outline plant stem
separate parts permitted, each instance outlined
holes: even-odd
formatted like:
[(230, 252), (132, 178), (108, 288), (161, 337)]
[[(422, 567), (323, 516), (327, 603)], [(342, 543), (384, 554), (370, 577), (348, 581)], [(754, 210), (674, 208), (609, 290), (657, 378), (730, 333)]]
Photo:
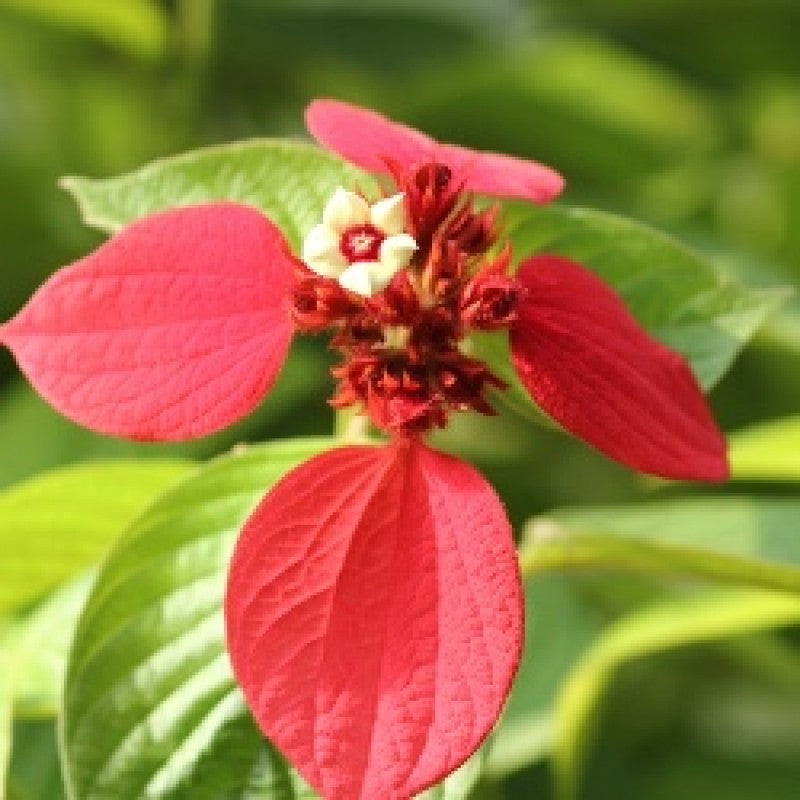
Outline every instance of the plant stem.
[(334, 433), (336, 437), (346, 442), (361, 442), (368, 439), (369, 429), (369, 421), (367, 417), (351, 408), (338, 410), (335, 414)]

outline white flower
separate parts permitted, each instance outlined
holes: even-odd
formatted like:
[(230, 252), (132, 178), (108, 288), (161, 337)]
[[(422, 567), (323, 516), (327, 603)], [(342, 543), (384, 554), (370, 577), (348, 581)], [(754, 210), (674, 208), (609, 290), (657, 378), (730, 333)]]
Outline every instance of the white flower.
[(381, 200), (370, 206), (362, 197), (339, 187), (326, 205), (321, 223), (313, 227), (304, 240), (302, 252), (303, 259), (309, 268), (321, 276), (336, 279), (343, 288), (363, 296), (371, 296), (383, 290), (398, 271), (407, 267), (417, 248), (414, 238), (404, 231), (405, 225), (404, 194), (400, 193)]

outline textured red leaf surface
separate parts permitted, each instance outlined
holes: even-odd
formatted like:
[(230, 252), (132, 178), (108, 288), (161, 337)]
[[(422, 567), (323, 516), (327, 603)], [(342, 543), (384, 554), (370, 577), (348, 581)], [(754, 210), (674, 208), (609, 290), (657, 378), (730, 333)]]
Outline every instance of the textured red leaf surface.
[(412, 441), (401, 440), (383, 447), (352, 446), (328, 451), (293, 470), (268, 493), (245, 526), (232, 561), (226, 601), (228, 644), (234, 670), (262, 730), (327, 800), (397, 800), (410, 797), (453, 770), (477, 748), (497, 718), (519, 661), (522, 633), (521, 590), (509, 523), (493, 490), (471, 466)]
[(376, 112), (335, 100), (315, 100), (306, 109), (306, 124), (309, 131), (319, 143), (365, 169), (375, 172), (386, 172), (384, 157), (389, 157), (409, 167), (436, 160), (450, 167), (457, 179), (465, 181), (465, 190), (502, 197), (517, 197), (541, 203), (549, 201), (561, 192), (564, 182), (559, 174), (542, 164), (499, 154), (476, 151), (455, 145), (443, 144), (414, 129), (392, 121)]
[(720, 480), (728, 476), (726, 446), (690, 369), (682, 357), (650, 337), (637, 323), (618, 296), (591, 272), (566, 258), (546, 254), (526, 260), (516, 274), (525, 291), (511, 335), (513, 362), (519, 377), (538, 405), (572, 433), (634, 469), (670, 478)]
[(51, 276), (13, 320), (0, 328), (0, 339), (12, 350), (31, 383), (59, 411), (78, 422), (99, 431), (139, 439), (181, 439), (211, 433), (249, 412), (270, 387), (285, 358), (293, 327), (284, 306), (291, 269), (281, 232), (257, 210), (230, 202), (175, 209), (137, 221), (88, 256)]
[(476, 151), (456, 145), (442, 145), (436, 157), (449, 166), (456, 175), (463, 175), (466, 179), (466, 188), (471, 191), (498, 197), (521, 198), (537, 203), (546, 203), (560, 194), (564, 187), (564, 179), (555, 171), (539, 163), (502, 154)]

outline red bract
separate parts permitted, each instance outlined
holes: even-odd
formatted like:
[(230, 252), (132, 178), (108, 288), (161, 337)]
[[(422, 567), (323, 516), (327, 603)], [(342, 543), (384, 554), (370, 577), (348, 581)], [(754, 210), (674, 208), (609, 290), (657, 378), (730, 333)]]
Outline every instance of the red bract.
[(515, 369), (536, 403), (562, 425), (607, 454), (639, 470), (677, 478), (723, 479), (727, 476), (724, 443), (685, 360), (645, 334), (617, 296), (594, 275), (566, 258), (544, 254), (524, 261), (516, 275), (522, 292), (517, 319), (511, 330), (511, 346)]
[(420, 437), (461, 409), (493, 414), (487, 391), (506, 387), (488, 365), (470, 354), (470, 333), (507, 330), (517, 376), (536, 402), (562, 425), (604, 452), (637, 469), (668, 477), (720, 479), (728, 475), (724, 444), (686, 361), (645, 333), (613, 292), (586, 269), (564, 258), (541, 254), (527, 259), (513, 275), (511, 246), (499, 243), (498, 207), (477, 210), (472, 191), (546, 202), (561, 190), (561, 177), (542, 165), (446, 145), (367, 110), (327, 100), (313, 102), (306, 113), (310, 130), (322, 143), (362, 166), (389, 174), (397, 190), (372, 200), (340, 188), (304, 241), (302, 259), (291, 254), (279, 230), (256, 210), (233, 203), (215, 203), (154, 214), (129, 226), (91, 255), (54, 275), (0, 334), (36, 388), (64, 414), (97, 430), (142, 439), (180, 439), (209, 433), (248, 413), (272, 384), (294, 332), (331, 331), (331, 346), (340, 354), (333, 406), (354, 406), (392, 437), (388, 446), (337, 448), (298, 467), (268, 493), (245, 526), (234, 557), (225, 604), (231, 663), (259, 724), (314, 786), (332, 800), (409, 797), (439, 779), (471, 755), (496, 720), (517, 665), (522, 630), (519, 582), (508, 521), (492, 489), (467, 465), (426, 448)]
[(375, 112), (334, 100), (320, 99), (312, 102), (306, 110), (306, 123), (309, 131), (321, 144), (361, 167), (374, 172), (386, 172), (386, 156), (409, 167), (432, 163), (444, 165), (460, 177), (464, 190), (501, 197), (517, 197), (539, 203), (549, 202), (563, 190), (564, 181), (560, 175), (544, 165), (496, 153), (481, 152), (450, 144), (440, 143), (420, 132), (394, 122)]
[(499, 714), (518, 663), (521, 640), (521, 593), (509, 523), (496, 494), (470, 466), (405, 438), (385, 447), (343, 447), (318, 456), (289, 473), (261, 502), (242, 532), (232, 561), (226, 607), (229, 646), (237, 676), (259, 724), (325, 798), (408, 798), (446, 775), (480, 744)]
[(54, 275), (15, 318), (0, 329), (3, 342), (12, 349), (23, 371), (42, 395), (65, 415), (100, 432), (147, 440), (171, 440), (203, 435), (225, 426), (251, 411), (270, 387), (282, 366), (292, 333), (285, 300), (292, 268), (281, 233), (259, 212), (237, 204), (221, 203), (162, 212), (134, 223), (90, 255)]

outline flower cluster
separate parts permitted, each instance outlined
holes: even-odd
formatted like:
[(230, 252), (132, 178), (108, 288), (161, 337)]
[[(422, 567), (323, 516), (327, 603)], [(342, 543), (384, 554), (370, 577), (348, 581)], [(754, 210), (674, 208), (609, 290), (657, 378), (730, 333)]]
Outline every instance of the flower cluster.
[[(336, 407), (356, 406), (365, 409), (376, 425), (394, 434), (422, 434), (436, 426), (444, 427), (450, 410), (473, 410), (486, 414), (494, 413), (485, 396), (486, 387), (505, 388), (506, 384), (481, 361), (466, 354), (463, 345), (470, 331), (508, 328), (515, 316), (517, 292), (513, 279), (506, 274), (511, 252), (507, 247), (494, 259), (486, 256), (496, 241), (496, 208), (476, 212), (470, 198), (463, 195), (447, 167), (433, 162), (409, 169), (395, 163), (391, 168), (399, 192), (371, 206), (372, 223), (363, 222), (371, 211), (363, 198), (339, 189), (325, 209), (323, 225), (313, 228), (306, 240), (292, 296), (292, 315), (298, 330), (312, 332), (329, 327), (335, 332), (330, 345), (342, 354), (344, 362), (333, 371), (340, 383), (331, 403)], [(375, 252), (381, 252), (380, 261), (363, 262), (360, 252), (353, 253), (353, 241), (368, 242)], [(394, 208), (391, 227), (375, 222), (376, 209)], [(366, 278), (354, 292), (352, 273), (358, 269), (380, 275), (380, 279)], [(374, 234), (366, 226), (388, 227), (392, 235)], [(387, 259), (386, 253), (402, 253), (402, 257)], [(341, 220), (337, 230), (328, 220)]]
[(181, 439), (210, 433), (251, 411), (279, 372), (293, 334), (328, 331), (341, 360), (332, 370), (338, 382), (331, 404), (365, 414), (390, 437), (388, 444), (336, 447), (293, 470), (268, 492), (243, 528), (231, 565), (226, 602), (227, 643), (235, 673), (261, 729), (324, 796), (333, 800), (409, 797), (442, 778), (475, 751), (497, 718), (517, 667), (522, 638), (522, 599), (510, 527), (495, 492), (469, 465), (427, 447), (423, 436), (461, 409), (493, 414), (489, 392), (507, 384), (469, 349), (472, 332), (506, 331), (516, 378), (536, 403), (566, 429), (634, 469), (670, 477), (719, 480), (728, 475), (724, 444), (686, 361), (645, 333), (615, 293), (586, 268), (556, 254), (526, 255), (518, 265), (500, 235), (499, 207), (476, 207), (474, 193), (546, 202), (559, 193), (562, 179), (545, 165), (442, 143), (370, 111), (332, 100), (317, 100), (307, 108), (308, 129), (323, 146), (384, 178), (382, 196), (369, 197), (341, 186), (305, 239), (301, 255), (292, 255), (280, 231), (256, 209), (222, 201), (169, 210), (138, 220), (81, 261), (56, 273), (0, 334), (39, 393), (64, 414), (98, 431), (141, 439)]

